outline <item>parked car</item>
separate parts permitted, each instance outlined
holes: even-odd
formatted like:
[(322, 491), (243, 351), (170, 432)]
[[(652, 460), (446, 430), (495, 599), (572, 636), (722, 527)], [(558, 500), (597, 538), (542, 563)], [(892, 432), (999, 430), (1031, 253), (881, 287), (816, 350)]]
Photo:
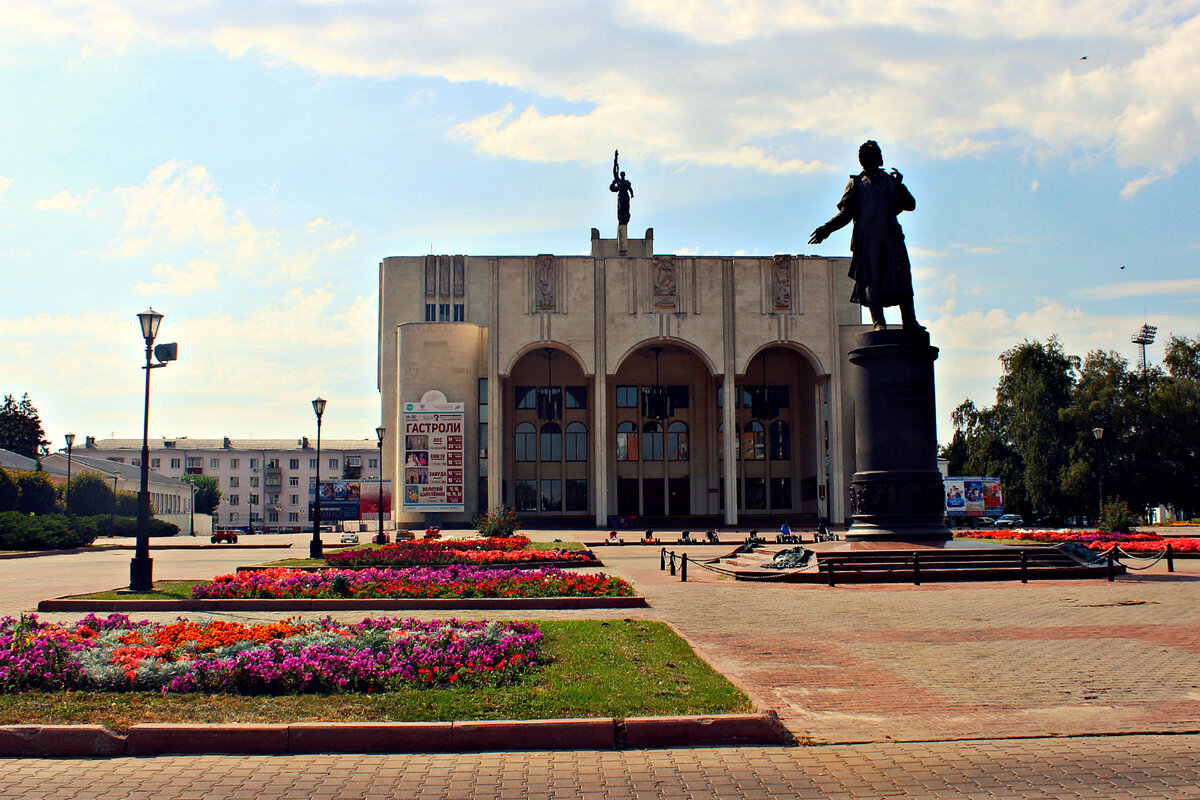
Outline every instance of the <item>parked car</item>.
[(996, 527), (996, 519), (988, 516), (982, 516), (975, 519), (974, 527), (981, 528), (992, 528)]
[(1023, 519), (1020, 515), (1012, 514), (1005, 514), (995, 520), (995, 527), (1011, 529), (1023, 527), (1024, 523)]
[(345, 544), (355, 544), (359, 543), (359, 537), (358, 533), (346, 531), (342, 533), (340, 537), (340, 543)]
[(213, 544), (224, 542), (233, 543), (237, 544), (238, 538), (238, 532), (235, 530), (214, 530), (211, 535), (210, 540)]

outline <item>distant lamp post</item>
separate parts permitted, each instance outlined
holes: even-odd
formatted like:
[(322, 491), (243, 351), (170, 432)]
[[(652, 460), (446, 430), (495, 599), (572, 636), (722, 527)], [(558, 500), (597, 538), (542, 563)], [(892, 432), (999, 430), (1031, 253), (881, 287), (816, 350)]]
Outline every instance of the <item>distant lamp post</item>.
[(194, 507), (195, 499), (198, 489), (194, 482), (189, 482), (191, 490), (190, 515), (190, 535), (195, 538)]
[(314, 490), (314, 515), (312, 539), (310, 545), (310, 559), (323, 559), (322, 543), (320, 536), (321, 512), (320, 469), (321, 447), (321, 423), (327, 400), (318, 397), (312, 401), (312, 406), (316, 416), (317, 424), (317, 437), (316, 474)]
[(379, 477), (378, 516), (379, 520), (377, 541), (380, 545), (385, 543), (383, 527), (384, 500), (383, 487), (383, 455), (382, 450), (386, 429), (383, 425), (376, 428), (378, 440), (379, 458)]
[[(143, 427), (143, 440), (140, 465), (140, 481), (135, 553), (130, 563), (130, 591), (151, 591), (153, 586), (152, 569), (152, 560), (149, 556), (149, 522), (151, 514), (150, 498), (148, 486), (149, 462), (148, 435), (148, 424), (151, 370), (163, 366), (177, 358), (177, 345), (173, 343), (159, 345), (155, 348), (154, 343), (163, 314), (150, 309), (137, 315), (146, 347), (144, 408)], [(159, 363), (151, 364), (152, 353)]]
[(1103, 442), (1104, 429), (1100, 426), (1092, 429), (1092, 433), (1097, 442), (1098, 458), (1098, 477), (1099, 499), (1099, 510), (1097, 520), (1098, 526), (1102, 520), (1103, 510)]
[(65, 496), (66, 512), (69, 517), (71, 513), (70, 500), (70, 488), (72, 468), (72, 450), (75, 437), (74, 433), (67, 433), (65, 437), (68, 449), (68, 471)]

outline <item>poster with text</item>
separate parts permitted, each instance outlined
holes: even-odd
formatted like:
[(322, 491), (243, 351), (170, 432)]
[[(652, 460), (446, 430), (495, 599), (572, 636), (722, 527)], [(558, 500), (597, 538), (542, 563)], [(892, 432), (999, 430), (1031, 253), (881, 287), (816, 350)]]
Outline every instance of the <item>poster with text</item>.
[(998, 478), (990, 477), (984, 477), (982, 480), (983, 484), (984, 506), (984, 513), (989, 516), (996, 517), (1003, 515), (1003, 508), (1001, 484)]
[(965, 488), (963, 479), (950, 477), (944, 480), (946, 500), (946, 516), (961, 517), (965, 516), (966, 501), (965, 496)]
[(401, 472), (404, 488), (402, 509), (406, 512), (464, 511), (463, 472), (465, 404), (448, 402), (444, 394), (436, 390), (425, 393), (420, 402), (405, 402), (402, 414), (403, 434), (403, 466)]
[(984, 500), (982, 479), (977, 477), (969, 477), (964, 479), (965, 513), (966, 517), (976, 517), (983, 516), (985, 507)]

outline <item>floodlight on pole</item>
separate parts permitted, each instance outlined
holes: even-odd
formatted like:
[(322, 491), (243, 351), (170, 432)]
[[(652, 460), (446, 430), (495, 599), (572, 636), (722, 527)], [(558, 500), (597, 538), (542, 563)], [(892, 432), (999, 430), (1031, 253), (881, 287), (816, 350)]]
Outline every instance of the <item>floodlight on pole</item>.
[(1140, 346), (1139, 368), (1144, 375), (1147, 369), (1146, 350), (1146, 346), (1153, 343), (1155, 340), (1157, 328), (1148, 324), (1144, 324), (1131, 338), (1131, 342)]

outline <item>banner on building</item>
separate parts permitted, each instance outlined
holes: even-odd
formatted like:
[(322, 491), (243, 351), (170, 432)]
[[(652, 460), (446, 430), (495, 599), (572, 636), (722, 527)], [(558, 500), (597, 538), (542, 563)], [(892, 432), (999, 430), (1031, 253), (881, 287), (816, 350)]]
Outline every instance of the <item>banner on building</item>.
[(1003, 513), (1002, 493), (1000, 479), (993, 477), (946, 477), (944, 481), (946, 500), (946, 516), (951, 517), (965, 517), (998, 516)]
[(948, 478), (944, 481), (946, 497), (946, 515), (952, 517), (965, 517), (965, 490), (963, 478)]
[[(381, 487), (378, 481), (363, 480), (360, 486), (360, 512), (359, 519), (363, 521), (372, 520), (379, 520), (380, 506), (380, 493)], [(393, 500), (392, 495), (391, 481), (385, 480), (382, 483), (382, 506), (383, 520), (388, 521), (391, 517), (392, 504)]]
[(405, 402), (402, 415), (403, 434), (403, 465), (400, 469), (404, 487), (402, 508), (406, 512), (464, 511), (464, 459), (465, 403), (449, 403), (444, 394), (436, 390), (425, 393), (420, 402)]

